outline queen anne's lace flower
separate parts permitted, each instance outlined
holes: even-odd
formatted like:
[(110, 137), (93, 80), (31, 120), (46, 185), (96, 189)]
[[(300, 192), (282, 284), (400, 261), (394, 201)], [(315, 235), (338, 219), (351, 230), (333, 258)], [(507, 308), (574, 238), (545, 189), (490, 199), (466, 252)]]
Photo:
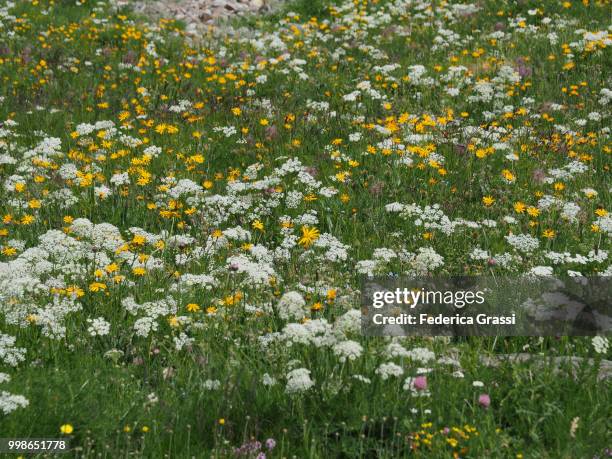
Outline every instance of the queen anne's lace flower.
[(300, 293), (293, 291), (284, 294), (279, 301), (277, 305), (277, 310), (280, 317), (285, 320), (292, 319), (302, 319), (307, 313), (305, 300)]
[(299, 368), (290, 371), (287, 375), (287, 380), (286, 389), (285, 389), (288, 394), (293, 394), (305, 392), (307, 391), (315, 385), (315, 382), (311, 379), (310, 374), (310, 370), (303, 368)]

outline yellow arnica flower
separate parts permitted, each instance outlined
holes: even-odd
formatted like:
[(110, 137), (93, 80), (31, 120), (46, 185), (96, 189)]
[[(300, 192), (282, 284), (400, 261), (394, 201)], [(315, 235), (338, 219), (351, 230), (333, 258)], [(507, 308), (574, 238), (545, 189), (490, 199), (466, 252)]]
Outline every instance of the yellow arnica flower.
[(180, 324), (178, 318), (175, 316), (169, 316), (167, 320), (169, 325), (172, 327), (178, 327)]
[(21, 220), (21, 224), (24, 225), (28, 225), (32, 223), (35, 219), (35, 217), (31, 215), (24, 215)]
[(89, 285), (89, 289), (91, 292), (95, 292), (102, 291), (106, 290), (107, 287), (104, 283), (94, 282)]
[(491, 206), (495, 201), (495, 200), (492, 196), (488, 195), (489, 196), (484, 196), (482, 199), (482, 203), (487, 207)]
[(187, 311), (192, 312), (198, 312), (200, 309), (199, 305), (195, 303), (190, 303), (186, 305), (186, 307)]
[(7, 256), (12, 256), (16, 254), (17, 252), (18, 251), (14, 248), (9, 246), (5, 246), (2, 250), (2, 254), (6, 255)]
[(515, 212), (519, 213), (519, 214), (524, 212), (526, 208), (526, 205), (523, 203), (519, 201), (520, 202), (517, 202), (513, 205)]
[(311, 306), (311, 310), (314, 311), (318, 311), (322, 309), (323, 307), (322, 303), (318, 302), (316, 302)]
[(298, 242), (299, 244), (305, 246), (303, 247), (308, 247), (314, 243), (319, 237), (320, 233), (318, 229), (313, 227), (304, 226), (301, 228), (302, 236)]
[(537, 207), (530, 206), (527, 210), (527, 213), (532, 217), (537, 217), (540, 213), (539, 209), (535, 208)]

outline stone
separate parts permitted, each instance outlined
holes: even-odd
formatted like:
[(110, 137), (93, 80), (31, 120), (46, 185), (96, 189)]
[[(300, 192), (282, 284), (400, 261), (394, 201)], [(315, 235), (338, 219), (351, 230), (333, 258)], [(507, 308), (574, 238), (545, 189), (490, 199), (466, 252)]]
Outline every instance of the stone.
[(162, 0), (139, 0), (133, 3), (136, 10), (150, 16), (181, 20), (186, 23), (186, 31), (191, 34), (196, 35), (201, 31), (207, 30), (209, 26), (220, 22), (228, 18), (242, 14), (259, 13), (272, 10), (274, 6), (278, 6), (282, 0)]
[[(539, 367), (550, 365), (561, 375), (563, 369), (568, 369), (572, 377), (576, 377), (578, 373), (578, 369), (583, 366), (592, 366), (597, 364), (597, 361), (593, 359), (584, 359), (580, 357), (566, 356), (551, 357), (549, 358), (532, 354), (524, 353), (518, 353), (514, 354), (504, 354), (492, 356), (484, 356), (480, 359), (483, 364), (490, 367), (497, 367), (505, 363), (510, 364), (525, 362), (530, 362)], [(597, 380), (603, 381), (612, 377), (612, 361), (603, 359), (599, 363)]]

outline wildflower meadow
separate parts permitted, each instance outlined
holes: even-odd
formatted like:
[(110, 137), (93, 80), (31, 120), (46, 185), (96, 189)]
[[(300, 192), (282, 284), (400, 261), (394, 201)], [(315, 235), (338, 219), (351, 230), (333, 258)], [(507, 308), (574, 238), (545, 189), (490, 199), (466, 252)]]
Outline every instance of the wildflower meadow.
[(514, 0), (284, 0), (268, 13), (232, 17), (214, 25), (196, 28), (174, 18), (143, 15), (132, 0), (0, 0), (0, 438), (64, 440), (70, 452), (38, 452), (24, 457), (127, 458), (603, 458), (612, 456), (612, 366), (609, 336), (567, 337), (366, 337), (361, 330), (360, 286), (364, 276), (611, 276), (611, 212), (612, 4), (607, 0), (558, 1)]

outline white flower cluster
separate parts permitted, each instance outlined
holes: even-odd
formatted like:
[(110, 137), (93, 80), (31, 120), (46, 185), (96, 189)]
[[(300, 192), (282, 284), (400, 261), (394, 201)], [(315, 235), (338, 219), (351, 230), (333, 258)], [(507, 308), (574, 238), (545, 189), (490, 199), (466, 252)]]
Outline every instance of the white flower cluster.
[(314, 382), (310, 377), (311, 371), (305, 368), (297, 368), (287, 373), (286, 377), (287, 381), (285, 391), (289, 394), (295, 394), (305, 392), (312, 388), (315, 384), (315, 380)]
[(596, 336), (592, 338), (592, 344), (595, 351), (599, 354), (605, 354), (608, 352), (609, 346), (609, 342), (607, 338), (603, 336)]
[(28, 406), (29, 402), (24, 396), (12, 394), (4, 390), (0, 392), (0, 409), (5, 415), (9, 414), (19, 408), (24, 408)]
[(86, 321), (91, 325), (87, 328), (89, 333), (92, 337), (99, 336), (105, 336), (109, 334), (110, 330), (110, 323), (106, 321), (103, 317), (97, 317), (99, 318), (89, 319)]
[(0, 333), (0, 361), (8, 365), (13, 366), (17, 366), (21, 362), (25, 361), (26, 348), (15, 347), (16, 338), (12, 336), (2, 333)]
[[(20, 395), (12, 394), (6, 391), (2, 390), (0, 393), (0, 411), (6, 415), (7, 415), (19, 408), (24, 408), (28, 406), (29, 402), (24, 396)], [(11, 381), (10, 375), (0, 372), (0, 384)]]
[(339, 357), (340, 362), (344, 363), (348, 360), (351, 361), (355, 360), (361, 356), (363, 351), (363, 348), (358, 342), (349, 340), (339, 342), (333, 346), (333, 351), (335, 356)]
[(539, 247), (539, 240), (534, 237), (530, 235), (524, 234), (520, 234), (516, 235), (513, 234), (505, 236), (506, 241), (513, 247), (519, 251), (525, 253), (531, 253)]
[(291, 291), (286, 293), (282, 296), (277, 304), (277, 310), (280, 317), (285, 320), (294, 319), (301, 319), (306, 316), (307, 312), (306, 303), (300, 292)]
[(392, 362), (382, 363), (374, 372), (379, 375), (384, 381), (392, 377), (398, 377), (402, 376), (404, 372), (403, 368), (396, 364)]
[(211, 380), (209, 379), (205, 381), (202, 385), (205, 390), (216, 390), (220, 388), (222, 383), (218, 380)]

